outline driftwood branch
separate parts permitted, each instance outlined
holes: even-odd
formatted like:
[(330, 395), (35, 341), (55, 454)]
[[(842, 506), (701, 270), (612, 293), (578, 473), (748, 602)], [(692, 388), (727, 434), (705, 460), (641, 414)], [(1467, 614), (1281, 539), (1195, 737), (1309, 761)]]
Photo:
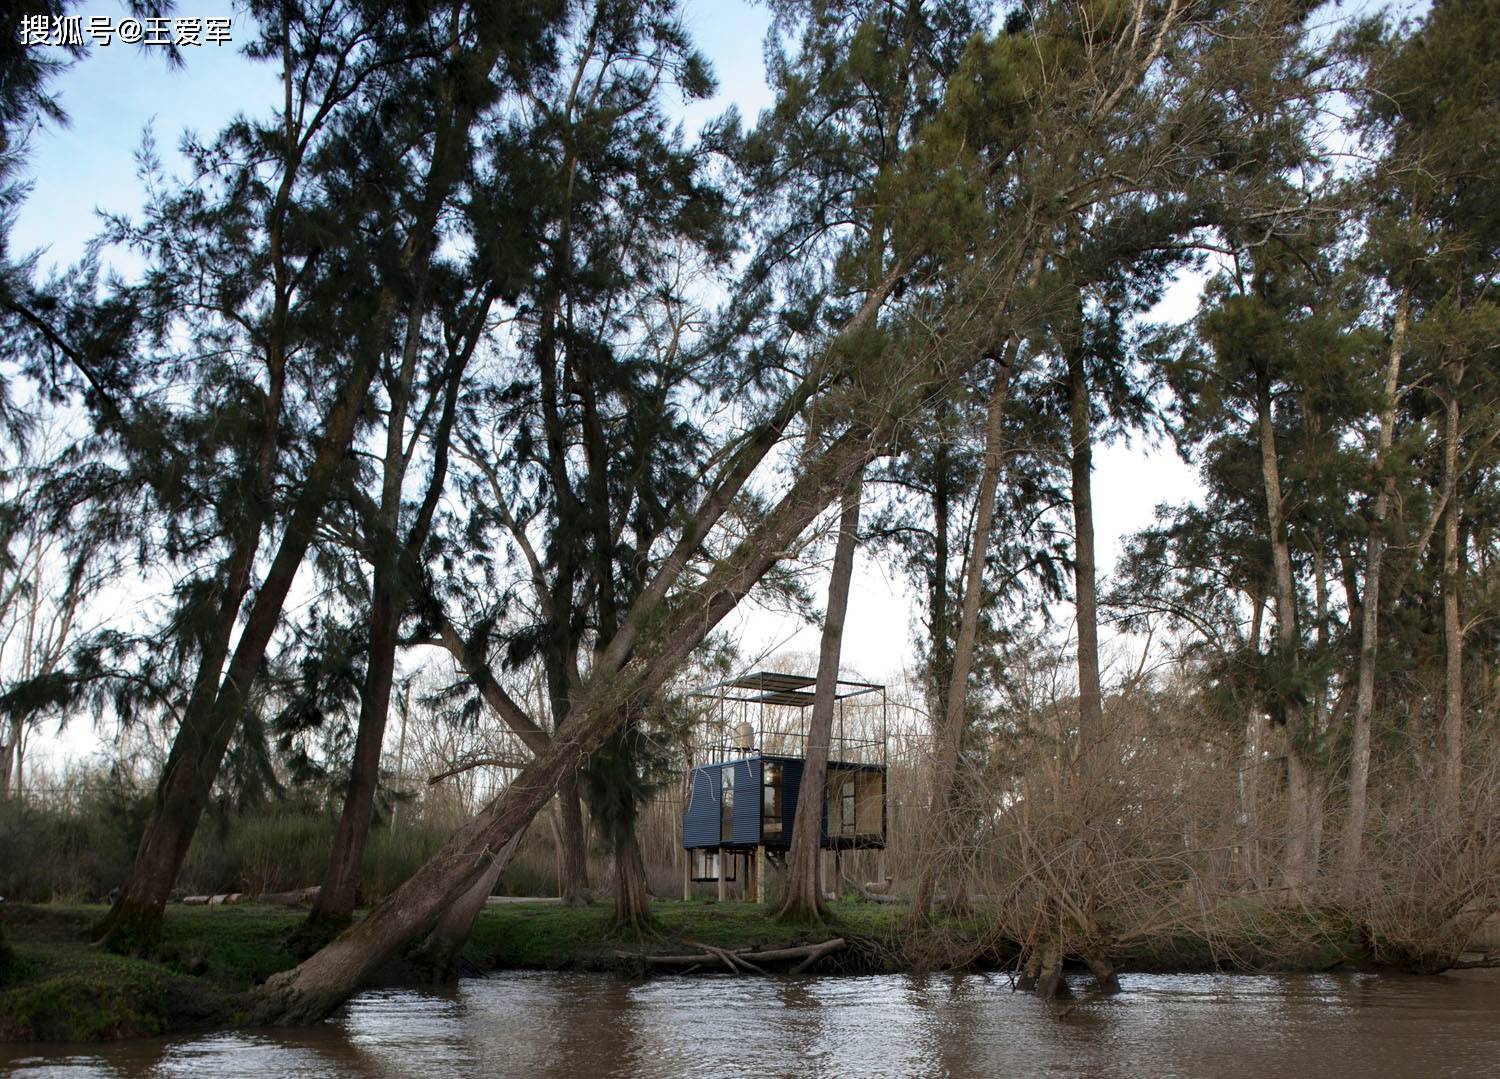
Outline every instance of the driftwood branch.
[(513, 769), (521, 769), (527, 766), (531, 761), (515, 757), (481, 757), (468, 760), (450, 769), (432, 776), (427, 781), (429, 786), (434, 785), (446, 779), (475, 768), (489, 766)]
[(797, 975), (806, 971), (822, 958), (846, 948), (849, 943), (841, 937), (812, 945), (756, 951), (724, 949), (698, 942), (688, 941), (689, 945), (702, 949), (702, 953), (681, 955), (638, 955), (626, 952), (616, 953), (625, 958), (642, 959), (651, 966), (682, 968), (685, 974), (703, 967), (726, 967), (735, 974), (748, 972), (768, 974), (759, 964), (797, 962), (790, 972)]
[(732, 972), (738, 974), (747, 970), (754, 973), (765, 975), (765, 971), (749, 960), (744, 953), (736, 953), (704, 943), (695, 941), (686, 941), (686, 943), (720, 959)]

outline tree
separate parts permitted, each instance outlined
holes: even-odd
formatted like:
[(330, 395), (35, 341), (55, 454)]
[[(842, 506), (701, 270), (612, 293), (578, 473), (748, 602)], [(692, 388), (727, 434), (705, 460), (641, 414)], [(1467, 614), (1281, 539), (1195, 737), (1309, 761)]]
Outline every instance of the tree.
[[(415, 324), (436, 321), (438, 332), (408, 333), (401, 350), (382, 371), (386, 429), (376, 496), (351, 491), (355, 533), (363, 536), (363, 552), (371, 564), (364, 677), (348, 785), (328, 869), (309, 917), (310, 924), (341, 929), (353, 912), (361, 863), (379, 781), (379, 765), (394, 679), (401, 621), (420, 606), (422, 560), (447, 481), (459, 401), (469, 367), (490, 326), (492, 305), (517, 291), (515, 248), (529, 247), (524, 208), (503, 179), (482, 187), (464, 203), (468, 234), (477, 238), (476, 249), (465, 265), (436, 265), (429, 310), (413, 315)], [(412, 508), (404, 502), (407, 475), (424, 441), (430, 469), (420, 501)]]
[(1438, 499), (1441, 505), (1442, 557), (1441, 578), (1444, 678), (1438, 794), (1441, 813), (1456, 822), (1462, 789), (1465, 700), (1463, 595), (1465, 588), (1463, 479), (1495, 443), (1493, 403), (1500, 392), (1492, 375), (1498, 311), (1493, 296), (1500, 239), (1495, 212), (1497, 187), (1482, 148), (1496, 130), (1493, 86), (1496, 9), (1493, 4), (1435, 4), (1417, 32), (1376, 59), (1373, 79), (1380, 92), (1369, 99), (1370, 119), (1388, 142), (1394, 165), (1389, 173), (1392, 199), (1417, 211), (1422, 227), (1392, 259), (1392, 281), (1409, 303), (1412, 360), (1440, 407)]
[[(429, 623), (446, 646), (468, 653), (464, 668), (492, 681), (489, 669), (538, 664), (544, 676), (553, 736), (557, 735), (597, 650), (614, 636), (621, 615), (650, 574), (656, 541), (672, 523), (703, 465), (705, 443), (696, 419), (703, 395), (716, 379), (714, 358), (702, 349), (698, 273), (711, 273), (728, 252), (724, 200), (710, 172), (719, 130), (711, 126), (698, 146), (688, 145), (664, 114), (663, 96), (675, 89), (691, 99), (708, 93), (710, 77), (679, 23), (674, 3), (595, 3), (580, 6), (567, 49), (567, 67), (533, 96), (534, 120), (507, 163), (533, 203), (539, 255), (525, 270), (512, 338), (460, 412), (462, 470), (458, 478), (471, 510), (447, 538), (449, 567), (434, 576)], [(583, 820), (576, 775), (569, 774), (560, 793), (563, 896), (569, 904), (588, 901)]]
[[(842, 639), (858, 534), (863, 488), (862, 474), (842, 499), (823, 626), (813, 702), (805, 740), (805, 758), (800, 789), (812, 792), (826, 792), (833, 719), (837, 704)], [(820, 797), (795, 815), (790, 847), (787, 856), (786, 894), (779, 916), (789, 921), (819, 921), (823, 906), (819, 868), (824, 824)]]

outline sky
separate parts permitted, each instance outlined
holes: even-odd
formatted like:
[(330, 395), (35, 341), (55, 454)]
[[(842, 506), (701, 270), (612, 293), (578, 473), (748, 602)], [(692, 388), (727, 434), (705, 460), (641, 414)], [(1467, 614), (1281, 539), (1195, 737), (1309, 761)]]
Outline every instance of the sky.
[[(33, 187), (15, 222), (13, 251), (38, 251), (43, 271), (77, 260), (99, 225), (98, 212), (132, 213), (142, 206), (135, 159), (148, 128), (169, 170), (182, 164), (175, 149), (185, 130), (209, 136), (238, 113), (262, 113), (274, 107), (279, 92), (273, 68), (240, 55), (249, 27), (226, 0), (178, 0), (178, 16), (232, 18), (231, 45), (184, 49), (185, 69), (171, 69), (153, 49), (119, 44), (97, 47), (53, 84), (71, 121), (64, 129), (46, 125), (33, 133), (27, 158)], [(1096, 447), (1094, 493), (1100, 578), (1108, 577), (1124, 537), (1151, 523), (1157, 503), (1195, 498), (1199, 488), (1193, 472), (1169, 447), (1136, 443)], [(718, 75), (718, 94), (680, 110), (689, 131), (734, 104), (748, 123), (772, 100), (763, 76), (762, 46), (770, 13), (743, 0), (687, 0), (686, 25)], [(913, 663), (914, 606), (909, 583), (863, 553), (856, 561), (843, 647), (844, 665), (864, 678), (895, 682)], [(727, 621), (723, 629), (738, 640), (745, 655), (817, 651), (819, 630), (775, 613), (746, 609)], [(33, 741), (32, 750), (54, 762), (98, 751), (99, 741), (85, 722), (77, 722), (60, 736), (48, 729)], [(1199, 283), (1187, 279), (1174, 288), (1154, 316), (1176, 321), (1194, 306)], [(125, 17), (120, 4), (91, 2), (76, 9), (83, 16)], [(814, 576), (808, 583), (821, 601), (825, 580)]]

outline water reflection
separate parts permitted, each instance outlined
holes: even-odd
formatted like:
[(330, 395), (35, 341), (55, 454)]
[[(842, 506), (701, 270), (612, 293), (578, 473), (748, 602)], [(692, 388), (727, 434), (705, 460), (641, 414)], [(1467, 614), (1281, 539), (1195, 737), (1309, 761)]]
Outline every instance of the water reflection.
[(489, 1074), (539, 1076), (1019, 1075), (1214, 1076), (1414, 1076), (1490, 1074), (1500, 1054), (1500, 983), (1355, 975), (1291, 976), (1133, 976), (1122, 994), (1063, 1009), (1013, 991), (1005, 975), (896, 976), (850, 979), (738, 979), (728, 975), (637, 980), (586, 974), (509, 973), (441, 991), (381, 990), (362, 994), (331, 1022), (313, 1030), (247, 1032), (85, 1047), (0, 1047), (0, 1072), (31, 1076), (373, 1076)]

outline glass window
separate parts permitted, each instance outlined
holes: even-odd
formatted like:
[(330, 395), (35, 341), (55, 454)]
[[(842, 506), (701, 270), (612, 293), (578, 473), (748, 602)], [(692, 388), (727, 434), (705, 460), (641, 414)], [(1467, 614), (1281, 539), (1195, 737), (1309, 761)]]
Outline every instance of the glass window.
[(727, 765), (721, 769), (721, 842), (733, 842), (734, 826), (734, 766)]
[[(720, 853), (715, 850), (693, 849), (691, 853), (691, 879), (700, 882), (714, 882), (718, 880), (721, 870), (726, 868), (726, 864)], [(727, 863), (727, 872), (726, 880), (735, 881), (735, 859), (729, 859)]]
[(856, 814), (855, 783), (852, 776), (842, 782), (840, 789), (841, 815), (841, 832), (846, 835), (854, 835), (856, 830)]
[(762, 819), (762, 838), (774, 838), (784, 835), (783, 814), (783, 767), (780, 763), (766, 762), (764, 768)]

